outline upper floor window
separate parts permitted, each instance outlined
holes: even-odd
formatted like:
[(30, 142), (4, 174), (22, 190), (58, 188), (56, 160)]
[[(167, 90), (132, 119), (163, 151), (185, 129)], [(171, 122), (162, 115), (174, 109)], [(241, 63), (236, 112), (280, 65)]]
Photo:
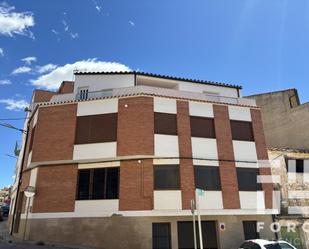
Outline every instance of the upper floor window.
[(205, 190), (221, 190), (221, 185), (219, 172), (219, 168), (215, 166), (194, 166), (195, 180), (195, 184), (196, 188), (202, 189)]
[(155, 134), (178, 135), (177, 134), (177, 116), (176, 114), (172, 114), (155, 112), (154, 115), (154, 120)]
[(84, 200), (107, 199), (118, 199), (119, 185), (119, 168), (98, 168), (96, 169), (85, 169), (79, 170), (78, 176), (77, 199), (80, 200)]
[(154, 167), (154, 189), (157, 190), (177, 190), (180, 188), (179, 165), (157, 165), (155, 166)]
[[(293, 159), (287, 158), (286, 161), (287, 171), (293, 173), (305, 173), (304, 166), (304, 159)], [(295, 161), (295, 169), (290, 165), (293, 165), (292, 162), (294, 163)]]
[(254, 138), (252, 124), (252, 122), (231, 120), (232, 139), (234, 140), (247, 141), (254, 141)]
[(79, 88), (78, 91), (78, 99), (83, 100), (87, 99), (88, 97), (88, 87), (81, 87), (83, 88)]
[(237, 168), (237, 175), (239, 191), (255, 191), (262, 190), (261, 183), (258, 183), (258, 179), (259, 171), (257, 168)]
[(78, 116), (77, 119), (76, 131), (75, 144), (97, 143), (102, 142), (108, 142), (117, 141), (117, 113), (112, 113), (108, 114), (95, 115), (83, 116)]
[(215, 132), (214, 119), (212, 118), (201, 117), (191, 116), (190, 118), (191, 132), (191, 136), (194, 137), (213, 138), (217, 137), (216, 136)]

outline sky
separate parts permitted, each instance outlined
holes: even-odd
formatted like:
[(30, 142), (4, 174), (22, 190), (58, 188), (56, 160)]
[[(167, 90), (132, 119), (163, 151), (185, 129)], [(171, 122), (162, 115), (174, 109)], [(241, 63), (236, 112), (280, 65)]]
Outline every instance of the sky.
[[(24, 109), (30, 101), (32, 92), (35, 88), (55, 90), (62, 80), (73, 80), (73, 69), (103, 71), (138, 70), (153, 73), (243, 85), (243, 95), (248, 95), (297, 87), (302, 102), (309, 102), (309, 0), (194, 0), (190, 1), (180, 0), (133, 0), (129, 1), (121, 0), (16, 0), (0, 2), (0, 123), (9, 123), (19, 128), (23, 128)], [(16, 141), (20, 142), (21, 136), (20, 132), (0, 126), (0, 188), (12, 184), (16, 160), (12, 155)]]

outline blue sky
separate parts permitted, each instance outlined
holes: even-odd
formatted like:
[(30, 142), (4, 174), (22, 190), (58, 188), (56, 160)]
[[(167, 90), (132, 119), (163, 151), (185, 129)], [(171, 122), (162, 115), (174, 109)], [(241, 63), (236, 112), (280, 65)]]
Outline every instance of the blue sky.
[[(111, 0), (46, 0), (8, 1), (4, 2), (0, 0), (0, 122), (7, 122), (22, 128), (23, 120), (1, 121), (8, 118), (22, 118), (26, 115), (22, 110), (31, 97), (32, 90), (36, 87), (47, 89), (54, 89), (61, 79), (72, 79), (72, 68), (86, 68), (107, 70), (130, 69), (162, 74), (217, 81), (243, 85), (243, 95), (259, 93), (290, 88), (298, 88), (302, 102), (309, 101), (309, 1), (305, 0), (194, 0), (190, 1), (178, 0), (135, 0), (131, 1)], [(13, 153), (15, 142), (20, 140), (20, 134), (16, 131), (0, 127), (0, 187), (9, 185), (13, 181), (12, 177), (16, 159), (6, 156)]]

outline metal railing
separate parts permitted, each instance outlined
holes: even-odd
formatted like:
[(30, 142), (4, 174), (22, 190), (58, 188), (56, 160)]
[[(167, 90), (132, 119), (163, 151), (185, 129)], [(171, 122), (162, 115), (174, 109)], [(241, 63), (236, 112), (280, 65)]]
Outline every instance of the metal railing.
[[(107, 90), (95, 91), (88, 91), (87, 99), (99, 98), (108, 97), (112, 97), (128, 95), (143, 94), (148, 94), (166, 97), (182, 98), (187, 99), (207, 101), (222, 103), (242, 105), (252, 106), (256, 106), (256, 103), (254, 99), (238, 98), (223, 96), (201, 93), (185, 91), (163, 88), (141, 85), (138, 86), (127, 87), (121, 88), (116, 88)], [(80, 98), (80, 94), (64, 94), (60, 95), (57, 95), (52, 98), (50, 102), (56, 102), (70, 100), (80, 100), (86, 98)]]

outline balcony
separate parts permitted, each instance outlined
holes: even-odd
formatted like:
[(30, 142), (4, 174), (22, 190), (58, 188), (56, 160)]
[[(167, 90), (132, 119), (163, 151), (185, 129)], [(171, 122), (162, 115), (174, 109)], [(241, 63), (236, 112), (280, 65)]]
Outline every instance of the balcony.
[(158, 96), (167, 97), (172, 97), (180, 99), (182, 98), (185, 99), (197, 100), (214, 102), (219, 103), (234, 104), (248, 106), (256, 106), (256, 103), (254, 99), (237, 98), (201, 93), (184, 91), (148, 86), (141, 85), (139, 86), (120, 88), (98, 91), (91, 92), (87, 92), (87, 95), (83, 94), (82, 98), (80, 98), (80, 94), (61, 94), (53, 96), (50, 102), (60, 102), (74, 100), (95, 99), (107, 97), (116, 97), (121, 96), (136, 95), (141, 94)]

